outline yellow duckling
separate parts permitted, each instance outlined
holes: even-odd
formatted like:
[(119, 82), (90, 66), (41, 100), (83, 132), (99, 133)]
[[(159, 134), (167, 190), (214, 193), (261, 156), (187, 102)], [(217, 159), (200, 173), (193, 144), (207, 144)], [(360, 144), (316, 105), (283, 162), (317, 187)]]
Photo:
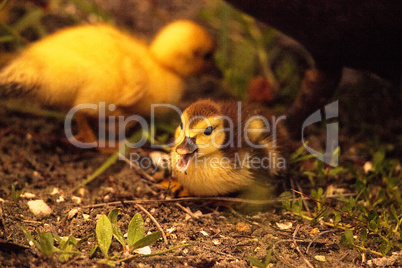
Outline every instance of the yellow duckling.
[[(97, 104), (104, 102), (104, 107), (114, 107), (105, 111), (104, 117), (137, 114), (149, 117), (152, 103), (161, 103), (178, 104), (185, 88), (184, 78), (201, 73), (212, 66), (215, 44), (211, 36), (204, 28), (193, 22), (185, 20), (179, 20), (168, 25), (160, 31), (149, 46), (138, 40), (108, 25), (89, 25), (74, 27), (62, 30), (33, 44), (26, 49), (0, 73), (0, 85), (3, 89), (3, 95), (24, 95), (34, 96), (45, 104), (68, 109), (86, 103)], [(80, 109), (75, 115), (77, 121), (79, 132), (77, 136), (83, 141), (94, 141), (95, 137), (87, 122), (88, 117), (99, 118), (99, 109), (91, 107), (87, 109)], [(161, 113), (167, 112), (157, 108), (155, 111)]]
[(222, 195), (249, 190), (253, 191), (254, 187), (265, 186), (270, 187), (273, 176), (286, 168), (286, 161), (281, 152), (287, 137), (285, 130), (278, 124), (281, 119), (276, 119), (262, 110), (250, 105), (243, 105), (234, 101), (226, 102), (214, 102), (210, 100), (200, 100), (189, 106), (181, 116), (181, 123), (175, 134), (175, 141), (177, 145), (172, 148), (171, 158), (173, 175), (183, 187), (192, 195), (209, 196)]

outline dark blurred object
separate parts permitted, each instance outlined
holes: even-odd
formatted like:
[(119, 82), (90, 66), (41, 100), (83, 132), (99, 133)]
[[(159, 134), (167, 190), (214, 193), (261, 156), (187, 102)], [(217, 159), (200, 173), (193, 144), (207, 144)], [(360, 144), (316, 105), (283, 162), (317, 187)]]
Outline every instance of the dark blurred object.
[(50, 0), (28, 0), (28, 2), (30, 2), (44, 9), (48, 9), (50, 4)]
[(267, 103), (271, 102), (274, 98), (274, 91), (275, 93), (274, 87), (270, 84), (269, 80), (263, 77), (259, 76), (254, 78), (250, 81), (247, 91), (248, 93), (248, 97), (250, 101), (255, 101), (260, 102)]
[(295, 137), (300, 135), (301, 124), (307, 116), (324, 105), (333, 94), (340, 80), (342, 67), (348, 67), (372, 72), (394, 83), (396, 87), (395, 97), (400, 100), (402, 49), (402, 2), (398, 0), (357, 0), (347, 1), (297, 0), (291, 1), (269, 0), (225, 0), (238, 8), (290, 36), (302, 44), (311, 54), (315, 61), (317, 70), (309, 70), (305, 73), (299, 95), (288, 113), (288, 123)]

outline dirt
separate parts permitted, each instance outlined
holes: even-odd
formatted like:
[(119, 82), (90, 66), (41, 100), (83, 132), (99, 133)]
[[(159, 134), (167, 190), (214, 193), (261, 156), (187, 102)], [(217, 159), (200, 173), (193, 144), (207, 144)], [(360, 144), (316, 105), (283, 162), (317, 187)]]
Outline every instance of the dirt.
[[(103, 257), (99, 249), (90, 259), (89, 252), (96, 243), (95, 224), (101, 214), (106, 214), (117, 205), (110, 206), (106, 203), (120, 201), (139, 200), (141, 205), (155, 218), (167, 235), (167, 244), (161, 239), (151, 246), (152, 252), (187, 243), (191, 245), (158, 256), (137, 258), (127, 262), (128, 267), (250, 267), (249, 256), (263, 260), (269, 249), (273, 249), (272, 263), (277, 267), (305, 266), (307, 260), (317, 267), (358, 267), (362, 260), (360, 252), (348, 248), (339, 243), (343, 232), (321, 225), (313, 225), (300, 219), (281, 209), (281, 202), (277, 202), (259, 212), (251, 207), (226, 207), (219, 203), (206, 200), (190, 201), (170, 201), (174, 197), (166, 190), (137, 172), (124, 161), (119, 161), (90, 183), (78, 191), (73, 191), (84, 179), (104, 163), (110, 156), (91, 150), (79, 149), (68, 143), (64, 137), (63, 120), (52, 117), (18, 112), (3, 106), (0, 116), (0, 179), (0, 264), (5, 267), (59, 267), (64, 265), (54, 257), (46, 258), (33, 246), (28, 245), (29, 240), (21, 230), (20, 225), (37, 237), (38, 233), (47, 231), (60, 236), (71, 236), (85, 240), (77, 249), (82, 253), (71, 258), (64, 266), (83, 266), (96, 265)], [(121, 208), (118, 221), (122, 231), (126, 232), (129, 221), (135, 213), (140, 213), (145, 220), (146, 232), (158, 231), (157, 226), (136, 204), (121, 203), (116, 206)], [(35, 217), (26, 204), (31, 199), (43, 199), (53, 212), (47, 217)], [(165, 175), (163, 171), (152, 172), (153, 167), (145, 171), (159, 181)], [(23, 190), (26, 197), (12, 198), (11, 186), (14, 185), (16, 192)], [(122, 249), (115, 239), (110, 250), (111, 254)], [(145, 157), (152, 151), (146, 146), (139, 151), (134, 151)], [(325, 256), (326, 262), (316, 261), (315, 256)], [(280, 223), (293, 225), (288, 229), (279, 228)], [(304, 254), (299, 254), (293, 241), (295, 235), (296, 244)], [(29, 192), (35, 197), (26, 196)], [(70, 212), (78, 207), (76, 213)], [(56, 187), (58, 192), (54, 193)]]
[[(38, 250), (28, 244), (28, 239), (18, 227), (22, 226), (35, 235), (39, 232), (49, 231), (60, 236), (73, 236), (77, 238), (89, 238), (78, 248), (82, 254), (68, 261), (67, 266), (81, 266), (96, 265), (98, 260), (103, 258), (101, 252), (97, 251), (93, 257), (89, 259), (89, 252), (96, 242), (95, 231), (96, 219), (102, 214), (107, 214), (114, 206), (107, 206), (107, 202), (130, 200), (162, 200), (157, 203), (141, 204), (156, 220), (167, 234), (168, 245), (161, 239), (151, 246), (153, 252), (184, 243), (191, 245), (159, 256), (138, 258), (126, 263), (131, 267), (249, 267), (248, 256), (264, 259), (269, 248), (275, 248), (272, 260), (276, 267), (301, 266), (305, 265), (304, 261), (292, 245), (292, 238), (295, 226), (301, 227), (296, 235), (299, 247), (306, 249), (313, 237), (310, 233), (315, 226), (305, 223), (279, 209), (280, 205), (263, 212), (249, 212), (245, 209), (220, 207), (216, 202), (202, 201), (191, 201), (173, 202), (163, 201), (167, 194), (166, 190), (140, 176), (124, 162), (120, 161), (101, 175), (96, 180), (84, 187), (85, 191), (70, 192), (109, 157), (94, 150), (85, 150), (79, 149), (65, 142), (62, 121), (53, 119), (18, 113), (4, 109), (0, 117), (1, 134), (0, 144), (1, 152), (0, 221), (0, 263), (4, 266), (61, 266), (61, 262), (44, 258)], [(340, 232), (318, 225), (321, 233), (329, 229), (329, 234), (322, 235), (311, 244), (309, 252), (306, 256), (313, 264), (320, 265), (319, 261), (314, 260), (314, 255), (325, 255), (329, 267), (350, 267), (359, 263), (360, 256), (357, 252), (339, 245)], [(11, 196), (11, 185), (15, 186), (16, 191), (22, 191), (36, 195), (32, 199), (43, 199), (53, 211), (48, 217), (35, 217), (28, 208), (27, 202), (31, 198), (22, 197), (15, 201)], [(127, 229), (128, 223), (133, 215), (138, 212), (145, 218), (146, 232), (159, 230), (148, 216), (134, 204), (120, 205), (119, 222), (123, 231)], [(281, 230), (276, 224), (282, 222), (291, 222), (294, 226), (288, 230)], [(115, 241), (112, 245), (111, 252), (120, 250), (120, 245)], [(69, 212), (76, 207), (81, 209), (74, 215), (69, 217)], [(80, 197), (81, 203), (77, 202), (74, 196)], [(181, 207), (187, 208), (191, 213), (186, 213)], [(59, 193), (53, 194), (54, 188), (58, 189)], [(338, 263), (341, 256), (343, 263)], [(90, 207), (96, 204), (101, 204), (96, 207)], [(59, 200), (62, 195), (64, 201)]]

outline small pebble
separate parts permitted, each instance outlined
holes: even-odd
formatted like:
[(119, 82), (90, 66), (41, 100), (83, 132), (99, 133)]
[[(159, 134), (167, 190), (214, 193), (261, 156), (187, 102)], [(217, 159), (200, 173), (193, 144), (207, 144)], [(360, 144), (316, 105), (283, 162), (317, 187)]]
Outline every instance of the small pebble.
[(321, 231), (317, 228), (313, 228), (310, 232), (310, 235), (318, 235), (320, 232)]
[(59, 193), (59, 189), (55, 187), (54, 187), (51, 193), (50, 194), (50, 195), (54, 195)]
[(209, 236), (207, 232), (203, 231), (201, 231), (199, 232), (205, 236)]
[(75, 208), (71, 209), (68, 213), (67, 218), (70, 219), (74, 217), (80, 210), (80, 208)]
[(136, 249), (132, 252), (134, 252), (138, 254), (147, 255), (151, 254), (151, 250), (149, 246), (147, 246), (142, 248)]
[(325, 256), (321, 255), (318, 255), (314, 256), (315, 259), (322, 262), (325, 262), (326, 260)]
[(218, 245), (222, 243), (217, 239), (213, 239), (212, 242), (216, 245)]
[(73, 202), (77, 203), (75, 204), (80, 204), (81, 202), (81, 198), (76, 196), (72, 196), (71, 198)]
[(22, 194), (21, 194), (20, 198), (21, 196), (21, 198), (32, 199), (36, 197), (36, 195), (32, 193), (26, 192)]
[(85, 188), (80, 188), (78, 191), (79, 195), (82, 197), (84, 197), (86, 192)]
[(31, 200), (33, 201), (28, 201), (27, 203), (30, 210), (35, 216), (46, 216), (51, 214), (52, 212), (51, 208), (42, 200)]
[(278, 228), (282, 230), (286, 230), (292, 228), (292, 222), (286, 222), (278, 223), (277, 221), (276, 226), (277, 224)]
[(372, 162), (368, 161), (366, 162), (365, 163), (363, 167), (365, 174), (370, 173), (368, 172), (372, 171), (373, 167)]
[(239, 232), (249, 234), (251, 234), (252, 231), (251, 226), (250, 224), (243, 222), (239, 222), (236, 226), (236, 230)]

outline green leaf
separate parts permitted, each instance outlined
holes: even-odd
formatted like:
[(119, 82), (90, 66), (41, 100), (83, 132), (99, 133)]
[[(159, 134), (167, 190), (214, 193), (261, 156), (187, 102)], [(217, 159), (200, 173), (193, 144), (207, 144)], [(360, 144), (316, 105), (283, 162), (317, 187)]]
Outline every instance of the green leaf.
[(59, 245), (61, 249), (63, 243), (65, 243), (67, 242), (63, 240), (59, 235), (55, 234), (54, 233), (53, 237)]
[(71, 245), (76, 246), (78, 242), (76, 238), (72, 236), (69, 236), (68, 241), (67, 239), (67, 244), (73, 244)]
[(264, 262), (267, 267), (268, 265), (271, 261), (272, 249), (268, 250), (268, 251)]
[(146, 236), (134, 243), (135, 244), (130, 245), (130, 250), (132, 250), (148, 246), (154, 243), (161, 237), (161, 233), (160, 231), (156, 231), (156, 232), (150, 234)]
[(283, 202), (282, 205), (286, 210), (290, 211), (291, 209), (291, 203), (290, 198), (286, 198)]
[(128, 227), (127, 242), (130, 247), (140, 240), (144, 237), (145, 230), (144, 223), (142, 216), (138, 213), (136, 213), (131, 220)]
[(380, 247), (380, 251), (384, 256), (388, 253), (392, 246), (393, 245), (389, 242), (385, 241), (384, 240)]
[(391, 205), (390, 209), (391, 207), (391, 212), (394, 218), (398, 221), (399, 221), (399, 219), (397, 215), (396, 210), (393, 204), (391, 204)]
[(53, 235), (49, 232), (44, 232), (46, 233), (40, 233), (39, 236), (39, 242), (42, 253), (46, 255), (47, 256), (49, 256), (53, 254), (55, 250), (54, 249)]
[(111, 223), (113, 224), (117, 223), (117, 219), (118, 215), (120, 209), (118, 208), (114, 208), (116, 209), (111, 210), (108, 215), (108, 217)]
[(298, 202), (293, 202), (293, 212), (297, 214), (300, 214), (302, 210), (302, 199), (299, 197), (297, 201)]
[(261, 262), (261, 261), (254, 257), (250, 256), (248, 256), (248, 259), (251, 265), (259, 268), (266, 268), (267, 266), (267, 265)]
[(363, 227), (361, 231), (361, 235), (360, 237), (362, 246), (364, 247), (364, 245), (367, 240), (367, 233), (368, 235), (367, 229)]
[(340, 173), (346, 172), (344, 171), (346, 170), (342, 167), (340, 166), (338, 166), (329, 170), (329, 175), (331, 176), (335, 176), (339, 174)]
[(113, 230), (112, 225), (109, 219), (106, 215), (102, 215), (98, 220), (96, 226), (96, 233), (99, 247), (105, 257), (108, 257), (108, 251), (111, 244), (112, 239), (113, 235)]
[(373, 159), (373, 171), (378, 172), (380, 169), (382, 165), (385, 158), (385, 150), (383, 149), (374, 154)]
[(302, 156), (306, 151), (306, 147), (308, 143), (306, 142), (305, 141), (304, 145), (299, 147), (295, 152), (291, 154), (290, 159), (293, 162), (298, 162), (299, 160), (298, 158)]
[[(62, 254), (59, 256), (59, 260), (62, 262), (67, 262), (71, 255), (72, 254), (66, 253), (64, 254)], [(64, 250), (66, 252), (70, 252), (72, 251), (73, 245), (71, 244), (67, 244), (67, 245)]]
[(112, 225), (113, 230), (113, 234), (115, 238), (119, 241), (123, 248), (123, 251), (126, 245), (126, 243), (123, 235), (118, 225), (117, 224), (117, 219), (119, 210), (118, 208), (114, 208), (108, 215), (108, 217)]
[(346, 229), (344, 234), (341, 237), (341, 243), (347, 246), (353, 247), (354, 246), (354, 242), (353, 233), (351, 230), (347, 229)]
[(98, 245), (94, 245), (91, 249), (89, 253), (89, 258), (91, 258), (96, 251), (98, 247)]
[(334, 224), (335, 226), (341, 221), (342, 217), (341, 213), (339, 211), (335, 211), (334, 213), (335, 215)]
[(369, 229), (373, 231), (375, 231), (377, 229), (378, 225), (376, 221), (374, 220), (376, 219), (374, 219), (370, 221), (369, 224)]
[(12, 183), (11, 188), (11, 196), (15, 202), (16, 201), (21, 197), (21, 196), (24, 192), (24, 190), (18, 191), (18, 193), (15, 189), (15, 187)]

